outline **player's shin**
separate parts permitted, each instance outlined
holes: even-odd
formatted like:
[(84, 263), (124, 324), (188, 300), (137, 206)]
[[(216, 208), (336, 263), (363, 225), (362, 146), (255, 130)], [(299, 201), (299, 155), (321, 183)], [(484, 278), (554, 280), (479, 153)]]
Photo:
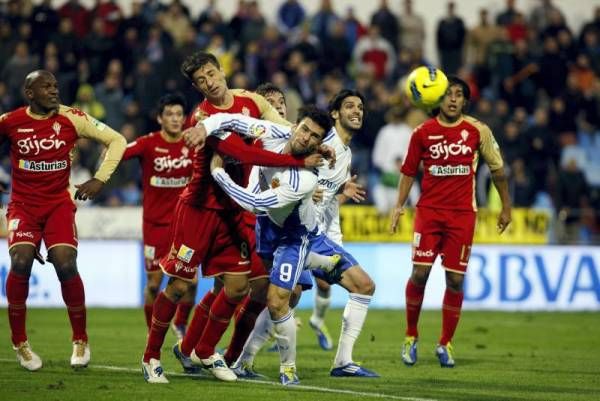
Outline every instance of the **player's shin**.
[(63, 299), (66, 305), (72, 329), (72, 340), (87, 342), (88, 340), (86, 330), (86, 318), (85, 295), (83, 283), (79, 274), (77, 274), (71, 278), (61, 282), (61, 290)]
[(212, 291), (208, 291), (199, 304), (195, 307), (193, 315), (181, 344), (181, 351), (185, 356), (189, 356), (202, 335), (207, 321), (210, 308), (217, 296)]
[(24, 276), (16, 274), (11, 270), (8, 275), (6, 282), (6, 294), (8, 305), (8, 314), (11, 331), (11, 338), (14, 345), (17, 345), (26, 341), (27, 341), (26, 328), (26, 300), (28, 296), (29, 286), (29, 276)]
[(251, 366), (253, 365), (253, 361), (255, 356), (272, 335), (273, 325), (267, 309), (265, 308), (259, 315), (256, 320), (254, 327), (254, 329), (247, 340), (238, 361), (246, 363)]
[(407, 283), (405, 291), (406, 301), (406, 319), (407, 323), (406, 336), (418, 338), (418, 322), (422, 305), (425, 290), (425, 286), (416, 285), (410, 278)]
[(152, 322), (147, 341), (146, 348), (142, 362), (149, 363), (151, 358), (158, 360), (160, 360), (160, 350), (164, 342), (165, 335), (168, 330), (170, 322), (174, 315), (176, 310), (177, 304), (169, 299), (165, 294), (165, 292), (161, 292), (155, 300), (153, 310)]
[(353, 362), (352, 353), (355, 341), (359, 336), (365, 321), (369, 305), (373, 296), (354, 293), (349, 293), (349, 299), (343, 313), (342, 328), (337, 351), (334, 363), (335, 367), (343, 366), (349, 363)]
[(226, 352), (224, 358), (228, 365), (230, 365), (237, 360), (247, 340), (255, 325), (256, 320), (258, 316), (265, 308), (265, 302), (254, 300), (248, 295), (243, 301), (235, 320), (235, 325), (234, 332)]
[(460, 317), (464, 293), (462, 291), (456, 292), (450, 288), (446, 288), (444, 296), (442, 310), (442, 332), (439, 343), (441, 345), (447, 345), (453, 337), (459, 321)]
[(296, 354), (296, 325), (291, 308), (284, 316), (279, 319), (272, 319), (275, 337), (277, 342), (280, 354), (280, 365), (282, 369), (291, 367), (295, 368)]

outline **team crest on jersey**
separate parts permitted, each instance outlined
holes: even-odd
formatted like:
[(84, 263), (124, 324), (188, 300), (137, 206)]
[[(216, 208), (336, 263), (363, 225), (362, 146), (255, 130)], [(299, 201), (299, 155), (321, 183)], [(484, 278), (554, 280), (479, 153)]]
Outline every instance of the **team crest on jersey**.
[(205, 119), (209, 116), (205, 111), (201, 109), (197, 109), (197, 110), (194, 115), (196, 121), (201, 121)]
[(279, 178), (273, 178), (271, 181), (271, 188), (273, 188), (274, 189), (279, 187), (280, 186), (280, 182)]
[(195, 251), (192, 249), (182, 244), (179, 249), (178, 253), (177, 254), (177, 258), (186, 263), (189, 263), (191, 260)]
[(254, 137), (258, 138), (265, 134), (266, 132), (266, 128), (264, 125), (258, 124), (254, 124), (250, 127), (250, 131)]
[(463, 141), (466, 141), (469, 135), (469, 132), (463, 129), (460, 133), (461, 137), (462, 137)]
[(189, 150), (185, 145), (183, 148), (182, 146), (181, 152), (183, 156), (183, 157), (187, 158), (189, 154)]
[(241, 113), (246, 116), (250, 116), (250, 111), (247, 107), (243, 107)]
[(152, 261), (155, 257), (155, 248), (154, 246), (144, 245), (144, 255), (146, 259), (152, 259)]
[(60, 123), (56, 122), (54, 122), (54, 124), (52, 126), (53, 131), (58, 135), (60, 134), (61, 127)]

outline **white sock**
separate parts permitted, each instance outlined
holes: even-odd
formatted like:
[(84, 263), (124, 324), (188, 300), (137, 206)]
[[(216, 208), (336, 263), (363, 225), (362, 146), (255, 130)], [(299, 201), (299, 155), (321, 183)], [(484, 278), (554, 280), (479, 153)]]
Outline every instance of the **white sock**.
[(352, 354), (354, 344), (361, 332), (372, 296), (353, 293), (349, 293), (349, 299), (343, 313), (342, 328), (337, 351), (334, 363), (334, 367), (341, 367), (353, 361)]
[(332, 256), (317, 254), (319, 253), (310, 252), (306, 260), (306, 265), (308, 269), (321, 269), (327, 272), (331, 271), (334, 267), (334, 260)]
[(291, 309), (283, 318), (276, 320), (272, 320), (274, 328), (275, 337), (278, 345), (280, 356), (280, 363), (281, 367), (295, 367), (296, 353), (296, 324)]
[(257, 317), (254, 328), (247, 340), (238, 361), (247, 363), (251, 366), (253, 365), (253, 361), (255, 356), (272, 335), (273, 325), (267, 308), (264, 308), (262, 312)]
[(313, 312), (309, 321), (314, 325), (320, 328), (323, 325), (326, 312), (329, 308), (331, 300), (330, 297), (330, 290), (326, 292), (321, 291), (317, 286), (317, 290), (315, 293), (315, 300), (313, 308)]

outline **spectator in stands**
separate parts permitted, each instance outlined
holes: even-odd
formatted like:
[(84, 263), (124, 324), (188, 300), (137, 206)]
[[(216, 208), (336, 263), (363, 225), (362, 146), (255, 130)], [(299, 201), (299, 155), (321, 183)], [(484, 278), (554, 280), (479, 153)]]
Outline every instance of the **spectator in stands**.
[(463, 48), (465, 40), (466, 32), (463, 20), (459, 16), (455, 15), (455, 3), (451, 1), (447, 3), (447, 15), (438, 22), (437, 31), (437, 38), (436, 42), (442, 67), (446, 74), (453, 75), (456, 73), (463, 62)]
[(531, 11), (529, 20), (529, 24), (533, 30), (537, 32), (541, 32), (545, 30), (549, 23), (550, 14), (554, 12), (562, 13), (553, 3), (552, 5), (552, 0), (539, 0), (539, 5), (535, 6)]
[(496, 25), (507, 26), (511, 24), (516, 14), (519, 13), (516, 9), (515, 4), (515, 0), (506, 0), (506, 9), (502, 12), (496, 17)]
[(299, 28), (305, 17), (305, 12), (303, 6), (296, 0), (285, 0), (280, 6), (277, 13), (277, 26), (279, 30), (283, 35), (287, 35)]
[(558, 159), (557, 143), (548, 124), (548, 113), (546, 109), (542, 107), (538, 107), (535, 111), (532, 125), (525, 131), (523, 135), (526, 141), (525, 149), (526, 153), (527, 166), (535, 178), (534, 184), (535, 192), (546, 191), (549, 175), (556, 165), (554, 161)]
[(38, 56), (30, 54), (29, 47), (27, 42), (20, 41), (16, 43), (14, 54), (8, 60), (0, 74), (0, 79), (6, 83), (8, 87), (8, 91), (11, 97), (17, 102), (22, 103), (22, 98), (21, 94), (22, 86), (26, 76), (32, 71), (37, 69), (39, 65)]
[(69, 18), (75, 34), (81, 41), (86, 36), (90, 27), (90, 22), (91, 16), (89, 10), (80, 4), (79, 0), (68, 0), (64, 5), (59, 8), (58, 12), (61, 18)]
[(172, 2), (168, 7), (166, 11), (162, 12), (159, 18), (160, 23), (164, 31), (168, 32), (177, 48), (180, 48), (183, 44), (186, 32), (191, 25), (191, 22), (188, 17), (183, 11), (182, 6), (176, 2)]
[(123, 17), (121, 7), (113, 0), (96, 0), (96, 3), (94, 7), (91, 11), (92, 19), (100, 19), (103, 23), (103, 32), (106, 37), (110, 38), (114, 38), (119, 30), (119, 26)]
[(399, 24), (399, 34), (398, 43), (400, 44), (399, 48), (404, 49), (408, 49), (412, 51), (424, 49), (425, 33), (425, 24), (422, 16), (413, 13), (412, 0), (404, 0), (404, 12), (400, 13), (398, 17)]
[(321, 4), (319, 9), (316, 14), (312, 17), (311, 22), (311, 32), (316, 35), (321, 43), (323, 43), (329, 39), (330, 35), (330, 30), (333, 24), (339, 17), (335, 13), (331, 4), (331, 0), (321, 0)]
[(346, 16), (343, 21), (345, 26), (346, 36), (349, 45), (351, 50), (353, 50), (355, 45), (359, 38), (363, 36), (367, 32), (367, 28), (361, 24), (361, 23), (355, 16), (353, 7), (348, 7), (346, 11)]
[(468, 33), (466, 42), (467, 46), (466, 62), (473, 67), (474, 73), (476, 77), (478, 84), (484, 87), (488, 86), (491, 82), (491, 75), (488, 64), (489, 56), (489, 48), (492, 43), (502, 38), (502, 29), (496, 25), (489, 22), (488, 13), (487, 9), (481, 9), (479, 13), (479, 25), (471, 29)]
[(106, 110), (102, 104), (96, 100), (94, 88), (89, 84), (81, 84), (77, 91), (75, 104), (73, 102), (73, 107), (77, 108), (83, 111), (98, 120), (104, 120), (106, 114)]
[(399, 31), (398, 21), (395, 15), (389, 8), (387, 0), (380, 0), (380, 7), (375, 11), (371, 17), (371, 26), (378, 26), (381, 36), (389, 42), (397, 51), (398, 47), (398, 41)]
[(579, 232), (580, 228), (579, 223), (583, 215), (583, 211), (589, 204), (590, 190), (582, 171), (576, 156), (567, 155), (562, 161), (557, 183), (556, 198), (555, 206), (558, 212), (559, 222), (564, 226), (564, 231), (559, 232), (559, 239), (561, 243), (575, 243), (579, 238)]
[(512, 163), (510, 172), (509, 185), (512, 201), (512, 205), (515, 207), (531, 207), (535, 200), (536, 191), (535, 188), (535, 181), (522, 158), (517, 158)]
[(353, 59), (359, 71), (371, 71), (374, 75), (375, 79), (380, 80), (384, 80), (390, 77), (394, 68), (396, 57), (393, 47), (386, 39), (382, 37), (377, 26), (370, 26), (368, 35), (361, 37), (357, 43), (353, 53)]

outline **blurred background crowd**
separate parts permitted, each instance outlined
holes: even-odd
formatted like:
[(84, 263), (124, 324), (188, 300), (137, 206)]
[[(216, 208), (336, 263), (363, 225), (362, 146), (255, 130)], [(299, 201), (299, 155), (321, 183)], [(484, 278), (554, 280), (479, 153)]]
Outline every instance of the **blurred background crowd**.
[[(416, 13), (410, 0), (400, 0), (402, 12), (393, 12), (386, 0), (380, 1), (371, 17), (358, 19), (351, 7), (343, 15), (335, 12), (331, 0), (322, 0), (316, 13), (307, 13), (300, 0), (240, 0), (231, 18), (224, 17), (217, 1), (211, 1), (198, 13), (192, 13), (187, 1), (131, 1), (131, 11), (125, 14), (117, 1), (97, 0), (92, 8), (73, 0), (55, 6), (52, 1), (11, 0), (0, 2), (0, 113), (24, 104), (21, 94), (23, 79), (32, 69), (45, 68), (57, 76), (63, 104), (76, 106), (121, 132), (130, 141), (157, 128), (154, 108), (161, 94), (178, 90), (187, 97), (189, 109), (202, 99), (178, 71), (183, 58), (200, 49), (216, 54), (228, 78), (230, 87), (252, 89), (269, 80), (283, 89), (292, 120), (299, 105), (310, 102), (325, 108), (331, 96), (345, 86), (358, 89), (365, 95), (367, 112), (362, 132), (353, 139), (354, 169), (368, 189), (369, 200), (385, 215), (394, 203), (399, 172), (412, 129), (427, 117), (423, 112), (410, 107), (402, 92), (402, 80), (413, 67), (432, 62), (424, 56), (425, 41), (434, 41), (439, 67), (468, 81), (472, 94), (469, 112), (489, 125), (502, 148), (508, 168), (514, 207), (548, 208), (556, 218), (555, 243), (600, 243), (600, 7), (589, 6), (589, 20), (577, 31), (568, 25), (562, 11), (549, 0), (537, 1), (535, 6), (525, 11), (509, 0), (498, 14), (481, 8), (478, 23), (468, 27), (459, 13), (465, 2), (439, 4), (447, 10), (444, 17), (436, 22), (436, 36), (425, 36), (423, 15)], [(115, 206), (141, 204), (140, 170), (136, 162), (124, 163), (96, 204)], [(101, 150), (94, 143), (82, 140), (73, 167), (73, 182), (83, 182), (96, 168)], [(480, 206), (500, 207), (496, 194), (489, 191), (489, 172), (482, 168), (478, 173), (478, 201)], [(274, 22), (264, 16), (264, 7), (277, 7)], [(11, 166), (4, 151), (2, 162), (4, 180)], [(418, 197), (418, 186), (411, 195), (411, 203)]]

